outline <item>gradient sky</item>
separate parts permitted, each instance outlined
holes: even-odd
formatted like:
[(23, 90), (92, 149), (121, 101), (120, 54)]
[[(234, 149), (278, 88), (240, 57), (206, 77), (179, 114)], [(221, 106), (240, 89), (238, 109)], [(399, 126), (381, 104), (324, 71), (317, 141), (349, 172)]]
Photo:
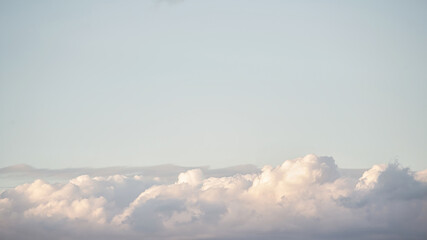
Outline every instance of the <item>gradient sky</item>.
[(427, 1), (180, 1), (0, 1), (0, 167), (22, 163), (44, 168), (93, 167), (117, 165), (140, 166), (170, 163), (188, 166), (208, 165), (218, 167), (249, 163), (259, 166), (266, 164), (276, 165), (286, 160), (310, 153), (333, 156), (341, 168), (369, 168), (373, 163), (396, 161), (415, 170), (427, 168)]

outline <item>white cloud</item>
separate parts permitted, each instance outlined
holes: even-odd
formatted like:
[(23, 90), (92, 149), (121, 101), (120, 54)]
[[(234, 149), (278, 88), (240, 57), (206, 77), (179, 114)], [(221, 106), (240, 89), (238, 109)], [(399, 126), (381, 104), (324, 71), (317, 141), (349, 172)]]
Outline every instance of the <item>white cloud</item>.
[(178, 177), (178, 184), (188, 184), (194, 186), (198, 185), (202, 183), (203, 174), (201, 170), (199, 169), (193, 169), (182, 173), (180, 173)]
[(164, 171), (154, 170), (155, 174), (145, 170), (143, 174), (122, 169), (115, 174), (95, 176), (83, 175), (71, 179), (66, 182), (52, 184), (40, 179), (5, 191), (0, 196), (0, 239), (7, 239), (65, 239), (204, 239), (295, 239), (425, 239), (427, 232), (427, 194), (426, 171), (412, 172), (396, 164), (376, 165), (359, 176), (343, 175), (331, 157), (308, 156), (287, 161), (276, 167), (266, 166), (260, 171), (220, 171), (203, 168), (187, 169), (180, 173), (168, 168), (167, 172), (176, 179), (172, 180)]
[(369, 190), (374, 188), (378, 181), (378, 178), (381, 174), (383, 172), (387, 169), (387, 165), (383, 164), (379, 164), (381, 165), (375, 165), (370, 169), (369, 170), (364, 172), (357, 185), (356, 184), (356, 189), (360, 190), (364, 189), (365, 190)]

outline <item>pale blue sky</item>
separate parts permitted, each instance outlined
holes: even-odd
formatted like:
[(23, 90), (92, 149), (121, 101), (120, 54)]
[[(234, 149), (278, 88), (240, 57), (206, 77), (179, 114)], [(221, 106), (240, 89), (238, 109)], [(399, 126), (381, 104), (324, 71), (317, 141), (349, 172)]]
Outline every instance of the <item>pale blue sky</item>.
[(93, 167), (117, 165), (140, 166), (170, 163), (187, 166), (204, 165), (219, 167), (239, 164), (272, 165), (310, 153), (333, 156), (340, 167), (369, 167), (373, 164), (397, 159), (405, 166), (420, 170), (427, 167), (427, 1), (217, 1), (79, 1), (56, 1), (0, 1), (0, 167), (22, 163), (44, 168)]

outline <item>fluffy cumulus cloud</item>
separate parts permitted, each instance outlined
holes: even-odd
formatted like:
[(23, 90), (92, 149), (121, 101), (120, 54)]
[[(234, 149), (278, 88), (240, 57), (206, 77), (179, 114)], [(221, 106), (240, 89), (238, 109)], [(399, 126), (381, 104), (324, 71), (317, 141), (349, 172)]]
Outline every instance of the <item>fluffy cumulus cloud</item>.
[(40, 179), (5, 190), (0, 195), (0, 239), (427, 239), (427, 171), (413, 172), (396, 164), (376, 165), (357, 176), (338, 169), (332, 157), (307, 156), (288, 161), (276, 167), (266, 166), (256, 171), (209, 171), (205, 169), (186, 169), (172, 178), (163, 174), (156, 175), (129, 173), (94, 176), (83, 175), (55, 183)]

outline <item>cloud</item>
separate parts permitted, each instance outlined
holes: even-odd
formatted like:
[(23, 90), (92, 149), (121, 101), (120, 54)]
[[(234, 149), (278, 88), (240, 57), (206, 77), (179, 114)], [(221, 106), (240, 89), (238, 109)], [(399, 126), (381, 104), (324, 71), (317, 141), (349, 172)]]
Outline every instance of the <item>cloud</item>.
[[(307, 156), (287, 161), (276, 167), (266, 166), (259, 170), (247, 166), (218, 170), (211, 170), (207, 168), (184, 169), (177, 167), (181, 172), (173, 170), (171, 166), (162, 170), (155, 168), (136, 171), (117, 169), (117, 174), (94, 176), (87, 173), (55, 184), (40, 179), (3, 191), (0, 196), (0, 239), (206, 239), (394, 239), (425, 239), (427, 235), (427, 190), (426, 171), (413, 172), (396, 164), (376, 165), (364, 172), (338, 169), (332, 157)], [(21, 168), (28, 172), (34, 172), (33, 168)]]

